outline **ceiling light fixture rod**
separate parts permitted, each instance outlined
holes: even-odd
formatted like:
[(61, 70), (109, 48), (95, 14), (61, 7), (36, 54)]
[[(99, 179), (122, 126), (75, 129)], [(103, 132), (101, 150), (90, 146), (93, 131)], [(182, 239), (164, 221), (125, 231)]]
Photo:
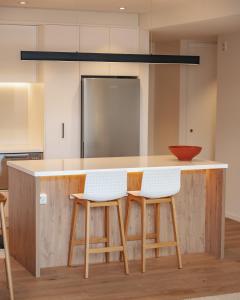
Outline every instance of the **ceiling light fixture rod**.
[(200, 62), (200, 56), (178, 55), (163, 55), (141, 54), (133, 54), (111, 53), (97, 53), (75, 52), (59, 52), (37, 51), (21, 51), (21, 60), (26, 60), (49, 61), (83, 61), (106, 62), (122, 62), (137, 63), (170, 64), (189, 64), (198, 65)]

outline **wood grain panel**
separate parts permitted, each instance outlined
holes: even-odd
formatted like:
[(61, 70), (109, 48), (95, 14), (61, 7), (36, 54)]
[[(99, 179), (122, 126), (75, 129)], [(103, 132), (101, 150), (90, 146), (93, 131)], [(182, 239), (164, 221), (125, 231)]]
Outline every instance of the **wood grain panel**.
[[(40, 179), (40, 193), (46, 193), (48, 198), (48, 203), (45, 205), (40, 205), (40, 266), (43, 267), (58, 265), (66, 265), (67, 263), (68, 245), (70, 233), (70, 226), (73, 201), (69, 199), (70, 193), (76, 193), (83, 192), (85, 180), (85, 176), (61, 176), (57, 177), (44, 177)], [(83, 213), (80, 217), (81, 224), (77, 226), (82, 228)]]
[[(41, 178), (40, 185), (40, 190), (48, 195), (48, 204), (40, 206), (40, 265), (42, 268), (54, 266), (63, 266), (67, 264), (68, 244), (70, 232), (70, 224), (72, 209), (72, 202), (69, 198), (70, 193), (76, 193), (83, 192), (84, 188), (85, 176), (80, 176), (50, 177)], [(187, 253), (204, 252), (205, 246), (205, 212), (206, 182), (205, 171), (183, 172), (181, 190), (176, 199), (181, 245), (183, 253)], [(171, 213), (169, 205), (163, 204), (161, 207), (161, 241), (165, 241), (172, 240), (173, 236), (171, 220)], [(91, 210), (91, 223), (90, 230), (91, 236), (100, 237), (104, 235), (104, 210), (101, 208), (96, 208)], [(111, 222), (110, 227), (110, 241), (111, 245), (119, 245), (120, 241), (120, 237), (117, 219), (117, 212), (114, 207), (110, 207)], [(129, 233), (132, 235), (139, 235), (141, 231), (140, 222), (140, 207), (134, 203), (129, 225)], [(142, 173), (129, 173), (128, 178), (128, 190), (139, 190), (141, 187)], [(130, 241), (128, 244), (128, 255), (129, 259), (140, 259), (140, 241)], [(74, 248), (73, 264), (84, 264), (84, 246), (79, 246)], [(147, 228), (148, 232), (154, 232), (154, 207), (150, 205), (147, 210)], [(81, 208), (78, 220), (77, 237), (84, 238), (84, 208)], [(92, 254), (90, 258), (91, 263), (105, 262), (105, 254)], [(174, 249), (160, 249), (162, 255), (174, 254)], [(110, 261), (115, 261), (119, 259), (119, 253), (110, 253)], [(151, 257), (155, 255), (153, 249), (147, 250), (147, 257)], [(125, 202), (122, 198), (123, 213), (125, 218)], [(95, 247), (104, 247), (104, 244), (99, 244)]]
[(219, 169), (215, 170), (207, 170), (206, 173), (207, 190), (206, 201), (206, 252), (219, 258), (224, 258), (224, 240), (225, 218), (225, 170)]
[(27, 174), (12, 168), (9, 168), (9, 243), (11, 255), (31, 272), (38, 276), (39, 272), (37, 256), (37, 245), (38, 237), (37, 239), (36, 216), (37, 216), (36, 209), (36, 182), (35, 178)]

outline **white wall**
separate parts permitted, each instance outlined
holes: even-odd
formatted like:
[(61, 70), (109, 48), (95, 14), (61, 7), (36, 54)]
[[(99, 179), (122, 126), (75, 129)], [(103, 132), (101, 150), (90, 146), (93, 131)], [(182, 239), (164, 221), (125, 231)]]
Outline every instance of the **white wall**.
[(186, 1), (172, 0), (170, 1), (152, 1), (152, 7), (151, 12), (145, 13), (140, 16), (140, 24), (141, 28), (149, 28), (150, 26), (153, 28), (169, 27), (203, 21), (214, 20), (222, 18), (226, 18), (232, 16), (238, 16), (240, 13), (240, 9), (239, 0), (208, 0), (194, 1), (188, 0)]
[(28, 127), (28, 91), (29, 87), (27, 84), (21, 85), (0, 84), (0, 145), (13, 144), (27, 144), (28, 140), (28, 133), (27, 135)]
[(42, 129), (43, 125), (42, 114), (43, 100), (36, 84), (22, 83), (0, 83), (0, 146), (4, 148), (17, 146), (29, 148), (41, 148), (42, 142)]
[(32, 147), (36, 148), (37, 149), (43, 149), (44, 135), (44, 101), (43, 88), (42, 84), (38, 83), (34, 83), (29, 86), (28, 103), (28, 144)]
[[(155, 42), (154, 53), (196, 55), (200, 55), (200, 66), (182, 65), (159, 65), (151, 66), (150, 73), (152, 94), (151, 92), (149, 112), (149, 142), (151, 154), (169, 154), (168, 145), (174, 144), (199, 145), (203, 147), (202, 153), (197, 157), (214, 160), (215, 144), (216, 102), (217, 84), (217, 49), (216, 44), (201, 42), (188, 41), (174, 42)], [(193, 128), (193, 132), (189, 131)]]
[[(180, 65), (170, 65), (166, 64), (158, 65), (150, 65), (152, 95), (150, 96), (149, 119), (149, 152), (152, 154), (159, 155), (170, 154), (168, 148), (169, 145), (174, 145), (178, 144), (179, 124), (179, 95), (180, 73)], [(170, 55), (179, 54), (180, 50), (180, 42), (176, 41), (172, 42), (158, 42), (154, 43), (154, 54), (168, 54)]]
[(228, 163), (229, 167), (226, 178), (226, 215), (229, 217), (240, 221), (240, 204), (239, 197), (240, 169), (239, 151), (240, 147), (239, 131), (240, 125), (240, 86), (239, 82), (240, 74), (240, 62), (239, 58), (240, 48), (240, 32), (219, 37), (218, 46), (218, 94), (217, 117), (216, 153), (216, 159)]
[(200, 55), (200, 65), (196, 66), (186, 65), (181, 65), (180, 86), (180, 117), (179, 140), (179, 144), (196, 145), (203, 147), (202, 151), (198, 157), (200, 158), (214, 160), (215, 154), (215, 136), (217, 89), (217, 49), (216, 44), (187, 41), (181, 41), (181, 54), (192, 55)]

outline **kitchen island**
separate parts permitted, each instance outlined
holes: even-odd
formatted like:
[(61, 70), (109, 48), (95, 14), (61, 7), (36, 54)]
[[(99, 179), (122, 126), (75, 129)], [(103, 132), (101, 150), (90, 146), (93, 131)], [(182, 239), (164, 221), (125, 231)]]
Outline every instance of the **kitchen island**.
[[(70, 194), (83, 192), (86, 172), (98, 170), (115, 169), (126, 169), (128, 173), (128, 190), (139, 190), (141, 186), (142, 173), (145, 169), (154, 168), (181, 168), (181, 191), (176, 197), (177, 213), (182, 253), (207, 253), (220, 259), (224, 257), (224, 226), (225, 220), (224, 197), (225, 175), (226, 164), (210, 161), (205, 161), (196, 159), (190, 162), (178, 161), (174, 156), (140, 156), (136, 157), (93, 158), (76, 159), (9, 162), (9, 230), (10, 248), (12, 256), (34, 275), (40, 276), (40, 269), (67, 265), (68, 250), (72, 209), (72, 202)], [(169, 223), (170, 213), (168, 205), (161, 205), (160, 237), (162, 241), (172, 240), (172, 229)], [(104, 235), (103, 210), (95, 209), (92, 214), (91, 235), (96, 237)], [(133, 206), (129, 231), (131, 235), (137, 235), (140, 231), (140, 211), (138, 206)], [(128, 255), (130, 260), (140, 258), (140, 246), (139, 241), (128, 241)], [(117, 215), (112, 214), (111, 227), (111, 243), (116, 245), (119, 241), (119, 235), (117, 221)], [(84, 264), (83, 245), (74, 250), (74, 264)], [(148, 216), (148, 232), (154, 232), (154, 210), (149, 207)], [(84, 224), (83, 210), (81, 211), (78, 222), (78, 237), (82, 237)], [(90, 258), (90, 263), (99, 263), (104, 262), (105, 258), (104, 254), (93, 254)], [(161, 255), (170, 255), (174, 253), (174, 249), (161, 249)], [(40, 204), (40, 194), (47, 194), (47, 200), (45, 204)], [(115, 261), (119, 259), (119, 253), (112, 253), (109, 261)], [(149, 250), (148, 257), (154, 257), (154, 250)], [(122, 202), (124, 207), (125, 202), (123, 197)]]

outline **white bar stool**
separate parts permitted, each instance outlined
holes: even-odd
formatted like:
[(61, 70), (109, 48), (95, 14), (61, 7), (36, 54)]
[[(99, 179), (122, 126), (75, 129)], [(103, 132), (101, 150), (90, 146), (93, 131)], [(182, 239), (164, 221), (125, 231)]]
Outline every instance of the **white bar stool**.
[[(112, 252), (118, 251), (124, 255), (125, 274), (129, 273), (127, 257), (126, 240), (125, 242), (124, 226), (120, 199), (127, 195), (127, 172), (122, 170), (108, 170), (106, 171), (96, 171), (87, 173), (86, 178), (84, 192), (83, 194), (73, 194), (74, 199), (75, 197), (73, 211), (69, 246), (68, 265), (71, 266), (74, 246), (85, 245), (85, 278), (88, 278), (89, 268), (89, 254), (94, 253), (106, 253), (106, 262), (109, 262), (109, 253)], [(101, 207), (105, 208), (105, 237), (94, 237), (90, 238), (90, 212), (91, 208), (96, 208)], [(119, 246), (110, 246), (110, 228), (109, 230), (110, 217), (109, 210), (110, 206), (116, 206), (118, 211), (119, 227), (120, 227), (121, 245)], [(79, 208), (82, 205), (85, 209), (85, 239), (81, 240), (76, 240), (76, 230)], [(99, 243), (105, 243), (105, 248), (90, 248), (88, 244), (96, 244)]]
[[(176, 252), (178, 260), (178, 267), (182, 269), (182, 264), (180, 246), (176, 216), (175, 200), (173, 196), (179, 192), (180, 188), (180, 169), (151, 169), (143, 172), (141, 191), (129, 191), (127, 199), (126, 208), (125, 231), (126, 240), (142, 240), (141, 250), (142, 260), (142, 272), (146, 271), (145, 254), (147, 249), (155, 249), (157, 258), (159, 255), (159, 249), (163, 247), (176, 247)], [(160, 203), (169, 203), (171, 208), (174, 237), (174, 241), (164, 242), (160, 242)], [(133, 201), (141, 205), (141, 219), (142, 235), (138, 237), (132, 237), (127, 234), (128, 231), (129, 219), (131, 211), (131, 205)], [(146, 234), (146, 205), (155, 205), (155, 233)], [(146, 243), (146, 239), (155, 239), (155, 243)]]
[(11, 266), (10, 262), (10, 258), (8, 242), (6, 226), (5, 215), (4, 210), (4, 206), (7, 200), (5, 196), (4, 195), (0, 193), (0, 217), (1, 225), (3, 240), (3, 250), (0, 249), (0, 258), (2, 258), (5, 260), (6, 272), (7, 281), (9, 290), (10, 298), (12, 300), (14, 300), (14, 295), (12, 277)]

